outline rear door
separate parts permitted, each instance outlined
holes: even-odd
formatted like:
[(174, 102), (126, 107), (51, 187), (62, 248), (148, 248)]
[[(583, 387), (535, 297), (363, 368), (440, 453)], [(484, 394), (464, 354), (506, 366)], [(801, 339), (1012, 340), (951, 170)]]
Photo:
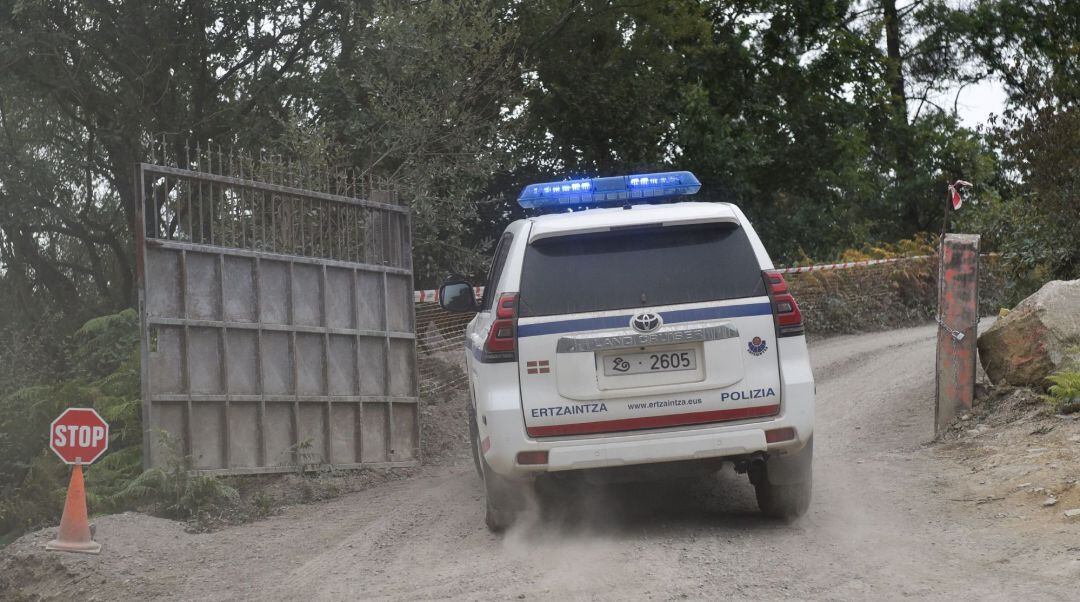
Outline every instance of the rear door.
[(524, 254), (520, 287), (518, 332), (519, 368), (526, 432), (535, 437), (583, 435), (702, 424), (758, 418), (779, 413), (780, 387), (772, 311), (758, 261), (745, 231), (735, 223), (711, 223), (688, 226), (656, 226), (550, 237), (531, 242)]

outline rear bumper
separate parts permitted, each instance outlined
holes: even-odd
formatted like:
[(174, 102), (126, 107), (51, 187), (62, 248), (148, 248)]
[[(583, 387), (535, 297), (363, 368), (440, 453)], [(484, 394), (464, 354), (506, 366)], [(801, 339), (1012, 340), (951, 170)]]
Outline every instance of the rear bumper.
[[(476, 396), (479, 433), (486, 462), (497, 473), (508, 478), (527, 479), (539, 473), (647, 464), (709, 458), (737, 457), (758, 452), (783, 455), (800, 451), (813, 436), (815, 396), (814, 385), (804, 336), (779, 338), (781, 389), (781, 405), (779, 413), (711, 423), (587, 435), (532, 437), (526, 431), (515, 373), (497, 381), (499, 385), (480, 390)], [(537, 452), (548, 451), (548, 463), (543, 465), (522, 465), (517, 462), (519, 452)], [(793, 427), (796, 438), (769, 444), (766, 440), (766, 431)]]
[(611, 441), (600, 443), (556, 447), (550, 450), (547, 470), (554, 471), (686, 460), (721, 456), (742, 455), (766, 449), (765, 431), (758, 429), (746, 429), (723, 434), (711, 433), (702, 435), (682, 433), (678, 436), (638, 441)]

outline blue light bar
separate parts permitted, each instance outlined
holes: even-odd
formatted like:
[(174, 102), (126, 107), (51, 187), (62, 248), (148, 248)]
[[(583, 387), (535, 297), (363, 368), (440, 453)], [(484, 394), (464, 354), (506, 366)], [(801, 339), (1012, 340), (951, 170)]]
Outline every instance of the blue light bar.
[(525, 209), (544, 208), (568, 208), (588, 206), (618, 204), (622, 205), (669, 197), (695, 194), (702, 188), (699, 180), (689, 171), (659, 173), (572, 180), (527, 185), (522, 191), (517, 202)]

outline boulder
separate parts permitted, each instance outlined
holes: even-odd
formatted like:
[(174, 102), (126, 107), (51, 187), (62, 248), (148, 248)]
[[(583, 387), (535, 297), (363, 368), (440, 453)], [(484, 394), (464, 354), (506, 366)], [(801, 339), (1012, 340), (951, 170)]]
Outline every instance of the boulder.
[(1043, 386), (1047, 376), (1067, 364), (1080, 361), (1080, 280), (1049, 282), (998, 320), (978, 338), (979, 357), (985, 372), (993, 383), (1020, 386)]

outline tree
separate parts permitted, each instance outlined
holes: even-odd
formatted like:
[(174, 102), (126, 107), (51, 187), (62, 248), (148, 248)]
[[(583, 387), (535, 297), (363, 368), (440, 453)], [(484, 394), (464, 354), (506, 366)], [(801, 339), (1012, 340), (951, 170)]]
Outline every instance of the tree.
[[(160, 2), (26, 3), (9, 0), (0, 3), (0, 56), (4, 56), (0, 87), (6, 100), (2, 125), (9, 139), (3, 150), (8, 173), (0, 175), (9, 206), (19, 208), (5, 213), (3, 237), (12, 267), (24, 267), (28, 285), (42, 289), (67, 311), (75, 309), (81, 278), (98, 285), (106, 309), (115, 310), (133, 303), (133, 269), (129, 237), (135, 214), (133, 164), (146, 158), (148, 142), (157, 134), (174, 133), (177, 158), (186, 140), (251, 141), (265, 135), (298, 98), (295, 93), (307, 71), (315, 67), (319, 49), (316, 41), (329, 20), (323, 3), (240, 0), (225, 2)], [(60, 247), (81, 249), (60, 258)], [(38, 177), (22, 178), (23, 170), (34, 170)]]
[(967, 57), (1003, 84), (1009, 95), (1009, 106), (990, 124), (990, 140), (1004, 159), (998, 178), (1002, 195), (988, 198), (984, 207), (962, 219), (968, 228), (985, 233), (988, 242), (1001, 250), (1017, 274), (1032, 279), (1036, 285), (1050, 278), (1080, 278), (1080, 248), (1076, 243), (1075, 224), (1080, 223), (1080, 154), (1075, 151), (1080, 132), (1080, 56), (1077, 52), (1077, 32), (1080, 28), (1080, 5), (1074, 2), (1017, 2), (1010, 0), (983, 0), (963, 16), (962, 23)]
[(960, 13), (957, 20), (959, 36), (966, 51), (966, 57), (982, 67), (985, 74), (998, 78), (1006, 86), (1013, 106), (1025, 108), (1044, 103), (1073, 107), (1080, 99), (1080, 57), (1077, 50), (1077, 32), (1080, 28), (1080, 6), (1075, 2), (1054, 0), (1037, 2), (1010, 0), (980, 0), (968, 11)]
[(92, 317), (134, 305), (134, 259), (131, 234), (135, 212), (134, 163), (146, 159), (151, 138), (168, 132), (177, 146), (173, 154), (182, 158), (184, 139), (259, 144), (281, 130), (282, 117), (306, 102), (308, 72), (316, 68), (321, 36), (329, 20), (325, 3), (243, 0), (142, 3), (126, 0), (81, 3), (0, 1), (0, 292), (7, 301), (0, 310), (0, 356), (5, 367), (0, 392), (64, 369), (63, 337)]
[(342, 42), (318, 84), (319, 107), (313, 123), (339, 151), (342, 162), (399, 191), (412, 208), (415, 280), (419, 286), (435, 286), (450, 272), (478, 273), (484, 270), (491, 238), (473, 233), (481, 229), (477, 211), (490, 202), (489, 184), (494, 174), (505, 171), (516, 133), (507, 111), (519, 102), (520, 82), (514, 51), (519, 39), (504, 2), (490, 0), (434, 1), (409, 3), (379, 2), (369, 8), (355, 8), (342, 14), (338, 31)]

